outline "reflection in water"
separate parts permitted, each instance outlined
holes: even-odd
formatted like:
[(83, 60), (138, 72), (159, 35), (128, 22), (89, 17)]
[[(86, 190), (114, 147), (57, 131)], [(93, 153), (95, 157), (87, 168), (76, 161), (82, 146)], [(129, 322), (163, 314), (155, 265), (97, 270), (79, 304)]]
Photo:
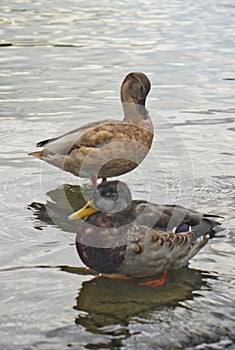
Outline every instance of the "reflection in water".
[[(137, 280), (111, 280), (101, 277), (96, 277), (83, 283), (81, 289), (78, 294), (76, 305), (74, 307), (78, 312), (75, 322), (93, 334), (109, 334), (117, 339), (129, 337), (128, 325), (131, 321), (148, 322), (153, 314), (156, 316), (157, 311), (169, 308), (174, 308), (183, 301), (193, 299), (194, 292), (203, 286), (206, 287), (206, 283), (203, 279), (203, 273), (198, 270), (185, 268), (169, 272), (169, 277), (165, 285), (157, 288), (153, 288), (144, 286), (139, 286)], [(66, 269), (69, 273), (69, 268)]]
[(78, 224), (68, 220), (68, 215), (74, 211), (79, 209), (85, 204), (90, 193), (92, 188), (89, 186), (84, 186), (82, 187), (74, 185), (64, 184), (53, 190), (50, 191), (46, 194), (51, 198), (45, 204), (37, 202), (31, 203), (28, 207), (33, 210), (34, 214), (35, 224), (35, 228), (40, 229), (46, 224), (55, 225), (65, 231), (70, 232), (76, 232), (76, 228)]

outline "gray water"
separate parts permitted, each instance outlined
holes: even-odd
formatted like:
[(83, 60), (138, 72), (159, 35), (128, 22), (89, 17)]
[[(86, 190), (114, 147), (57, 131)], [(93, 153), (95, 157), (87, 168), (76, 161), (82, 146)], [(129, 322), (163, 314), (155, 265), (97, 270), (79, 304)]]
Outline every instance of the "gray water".
[[(235, 231), (234, 205), (235, 87), (234, 57), (235, 5), (230, 0), (182, 1), (178, 0), (160, 1), (65, 1), (2, 0), (0, 6), (0, 149), (1, 167), (0, 171), (1, 231), (1, 311), (0, 346), (4, 350), (99, 349), (235, 349), (234, 271)], [(131, 71), (144, 71), (151, 80), (152, 88), (147, 103), (155, 128), (155, 139), (150, 154), (136, 170), (121, 177), (131, 188), (134, 198), (143, 198), (162, 203), (178, 203), (203, 212), (215, 213), (225, 217), (223, 224), (228, 229), (224, 235), (213, 240), (191, 261), (189, 268), (171, 272), (165, 285), (158, 288), (138, 286), (135, 281), (110, 281), (95, 276), (84, 267), (75, 250), (74, 233), (50, 220), (42, 204), (51, 205), (59, 216), (72, 210), (70, 200), (81, 184), (87, 188), (88, 181), (79, 179), (30, 157), (26, 153), (35, 150), (36, 141), (59, 134), (90, 121), (109, 118), (121, 118), (122, 112), (119, 100), (119, 89), (124, 76)]]

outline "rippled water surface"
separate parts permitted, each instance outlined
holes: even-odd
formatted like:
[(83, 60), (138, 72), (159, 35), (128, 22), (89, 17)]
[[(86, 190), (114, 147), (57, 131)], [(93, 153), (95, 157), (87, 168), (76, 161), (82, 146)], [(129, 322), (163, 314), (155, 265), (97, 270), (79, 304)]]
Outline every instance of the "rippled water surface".
[[(234, 273), (235, 229), (234, 209), (235, 89), (234, 55), (235, 5), (230, 0), (186, 1), (174, 0), (153, 2), (148, 0), (126, 1), (43, 1), (2, 0), (0, 6), (0, 167), (1, 265), (1, 314), (0, 339), (1, 349), (9, 350), (88, 349), (235, 349)], [(122, 112), (119, 100), (119, 89), (124, 76), (131, 71), (143, 71), (149, 76), (152, 86), (147, 105), (155, 126), (155, 140), (150, 153), (139, 168), (121, 177), (130, 185), (134, 198), (143, 198), (162, 203), (177, 203), (202, 211), (224, 216), (224, 226), (230, 230), (224, 235), (211, 241), (191, 262), (189, 268), (171, 272), (165, 285), (155, 288), (139, 286), (135, 281), (110, 281), (96, 276), (85, 268), (76, 253), (72, 228), (50, 221), (50, 210), (60, 217), (70, 211), (81, 185), (86, 185), (86, 180), (80, 180), (67, 173), (29, 157), (27, 153), (34, 150), (37, 141), (69, 130), (86, 122), (106, 118), (121, 118)]]

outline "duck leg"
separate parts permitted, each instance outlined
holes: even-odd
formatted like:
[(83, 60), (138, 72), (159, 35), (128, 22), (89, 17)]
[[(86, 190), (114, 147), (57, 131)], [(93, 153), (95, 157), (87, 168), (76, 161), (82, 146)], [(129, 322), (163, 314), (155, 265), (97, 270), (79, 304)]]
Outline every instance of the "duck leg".
[[(97, 185), (97, 176), (93, 175), (91, 176), (92, 186), (93, 187), (95, 188)], [(104, 177), (102, 178), (102, 182), (104, 182), (108, 180), (106, 179), (108, 178)]]
[(94, 189), (97, 185), (97, 176), (93, 175), (91, 176), (92, 186)]
[(167, 272), (165, 269), (161, 274), (160, 278), (158, 279), (149, 279), (145, 281), (139, 283), (139, 285), (149, 286), (152, 287), (156, 287), (164, 284), (166, 280)]

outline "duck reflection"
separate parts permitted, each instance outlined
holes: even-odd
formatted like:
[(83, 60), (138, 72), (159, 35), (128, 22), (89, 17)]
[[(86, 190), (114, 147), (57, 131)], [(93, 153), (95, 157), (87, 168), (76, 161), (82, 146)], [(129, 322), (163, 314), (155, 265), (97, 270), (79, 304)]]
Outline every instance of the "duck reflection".
[[(205, 279), (203, 279), (203, 272), (198, 270), (186, 268), (181, 269), (169, 272), (169, 276), (165, 284), (157, 288), (151, 288), (147, 286), (140, 286), (137, 280), (110, 280), (103, 277), (96, 277), (83, 283), (77, 297), (77, 301), (74, 309), (78, 310), (78, 314), (75, 320), (76, 324), (83, 326), (88, 331), (94, 333), (107, 333), (120, 336), (120, 332), (124, 337), (128, 337), (128, 326), (131, 321), (142, 319), (143, 322), (147, 321), (155, 313), (160, 310), (174, 307), (187, 300), (193, 299), (195, 291), (206, 285)], [(67, 268), (68, 273), (70, 268)]]
[(41, 230), (45, 225), (54, 225), (58, 227), (67, 232), (71, 232), (75, 233), (77, 228), (78, 223), (73, 222), (68, 220), (68, 216), (72, 211), (77, 210), (83, 207), (89, 197), (92, 190), (91, 186), (82, 186), (74, 185), (64, 184), (59, 186), (54, 190), (49, 191), (46, 194), (49, 198), (46, 203), (34, 202), (28, 205), (29, 209), (33, 210), (34, 218), (34, 228)]

